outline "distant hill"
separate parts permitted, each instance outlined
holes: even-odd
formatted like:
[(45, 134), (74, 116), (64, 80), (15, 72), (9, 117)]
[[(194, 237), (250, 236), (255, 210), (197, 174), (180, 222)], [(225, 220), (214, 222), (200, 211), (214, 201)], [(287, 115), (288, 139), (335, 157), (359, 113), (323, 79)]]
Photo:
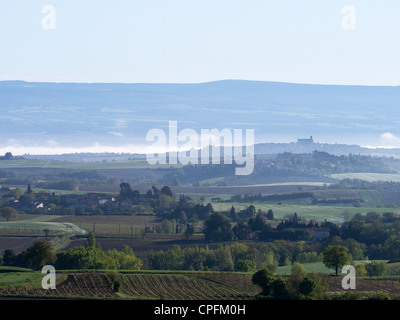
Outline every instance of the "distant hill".
[[(336, 156), (353, 154), (368, 155), (380, 157), (391, 157), (400, 158), (400, 148), (394, 148), (390, 149), (386, 148), (367, 148), (356, 145), (337, 144), (319, 143), (303, 144), (296, 142), (290, 143), (264, 143), (256, 144), (254, 150), (256, 155), (274, 155), (281, 154), (285, 152), (300, 153), (311, 153), (316, 150), (325, 152)], [(116, 153), (73, 153), (71, 154), (59, 154), (53, 155), (49, 154), (35, 155), (24, 154), (23, 158), (28, 159), (49, 160), (53, 160), (73, 162), (127, 161), (128, 160), (142, 160), (146, 161), (146, 154)], [(221, 150), (221, 155), (223, 155), (223, 150)]]
[(357, 145), (338, 144), (320, 143), (303, 144), (294, 142), (292, 143), (261, 143), (255, 145), (255, 154), (278, 154), (286, 152), (299, 153), (311, 153), (316, 150), (319, 151), (323, 151), (333, 155), (346, 155), (353, 154), (368, 155), (390, 157), (400, 157), (400, 148), (368, 148)]
[(47, 146), (71, 146), (75, 147), (97, 144), (101, 146), (136, 144), (145, 142), (146, 132), (153, 128), (167, 129), (169, 120), (178, 120), (178, 130), (189, 128), (196, 130), (217, 128), (244, 129), (249, 128), (254, 129), (257, 143), (266, 142), (291, 141), (295, 138), (306, 138), (313, 134), (315, 142), (322, 141), (332, 143), (367, 145), (377, 145), (381, 134), (387, 132), (398, 134), (398, 122), (400, 118), (400, 87), (347, 86), (299, 84), (236, 80), (225, 80), (195, 84), (160, 84), (76, 83), (38, 83), (18, 81), (0, 81), (0, 148), (8, 145)]

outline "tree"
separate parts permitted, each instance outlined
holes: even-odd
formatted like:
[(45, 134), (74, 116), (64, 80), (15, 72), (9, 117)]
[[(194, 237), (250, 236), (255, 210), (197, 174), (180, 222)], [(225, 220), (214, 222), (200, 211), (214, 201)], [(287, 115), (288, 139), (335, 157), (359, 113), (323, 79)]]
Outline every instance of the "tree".
[(291, 278), (295, 280), (299, 283), (303, 280), (307, 273), (306, 272), (304, 267), (301, 263), (295, 262), (292, 264), (291, 271)]
[(34, 241), (34, 244), (26, 250), (25, 258), (34, 268), (38, 269), (42, 268), (45, 264), (53, 264), (56, 260), (56, 256), (50, 243), (42, 240)]
[(220, 213), (213, 213), (210, 217), (205, 223), (204, 231), (206, 240), (221, 241), (229, 241), (233, 239), (233, 234), (230, 221), (227, 217)]
[(251, 229), (248, 224), (247, 224), (244, 222), (238, 222), (232, 229), (232, 230), (235, 236), (239, 240), (244, 240), (248, 238), (251, 233)]
[(261, 231), (264, 229), (265, 225), (265, 220), (264, 222), (263, 217), (261, 214), (257, 214), (255, 217), (251, 217), (248, 222), (249, 227), (250, 227), (253, 232), (257, 231)]
[(96, 241), (94, 232), (92, 231), (91, 230), (88, 234), (87, 239), (85, 242), (85, 247), (88, 248), (93, 247), (100, 248), (100, 244)]
[(285, 297), (289, 295), (289, 293), (287, 287), (287, 281), (284, 279), (280, 277), (276, 278), (272, 284), (272, 291), (274, 296), (277, 297)]
[(163, 186), (161, 189), (161, 193), (170, 197), (173, 198), (175, 197), (173, 192), (172, 191), (168, 186)]
[(22, 195), (19, 199), (20, 204), (21, 203), (28, 204), (32, 203), (36, 201), (36, 194), (32, 192), (31, 193), (27, 193)]
[(252, 260), (248, 259), (239, 259), (236, 263), (235, 267), (235, 271), (240, 272), (250, 272), (255, 270), (256, 268), (256, 262)]
[(351, 256), (352, 255), (348, 254), (348, 249), (343, 246), (338, 245), (334, 246), (329, 246), (324, 249), (323, 254), (323, 263), (324, 263), (326, 267), (334, 269), (335, 271), (336, 277), (338, 274), (338, 270), (351, 261)]
[(7, 222), (11, 219), (16, 216), (17, 212), (17, 210), (11, 207), (3, 207), (5, 208), (0, 208), (0, 215), (5, 218), (6, 218)]
[(274, 220), (274, 214), (272, 209), (269, 209), (267, 212), (266, 216), (268, 220)]
[(121, 251), (117, 251), (116, 249), (108, 250), (106, 253), (107, 255), (115, 260), (117, 265), (117, 269), (126, 270), (138, 270), (142, 267), (142, 263), (140, 259), (134, 255), (132, 249), (128, 247), (129, 248), (125, 248)]
[(292, 265), (291, 270), (291, 274), (288, 280), (288, 285), (289, 283), (288, 289), (290, 293), (290, 295), (294, 297), (298, 297), (300, 295), (299, 288), (300, 283), (302, 282), (307, 275), (307, 274), (304, 267), (301, 263), (295, 261)]
[(299, 285), (299, 293), (303, 296), (307, 298), (311, 298), (311, 297), (315, 296), (316, 292), (316, 284), (314, 280), (308, 277), (305, 277), (301, 283)]
[(16, 257), (14, 250), (8, 249), (6, 251), (5, 249), (2, 259), (2, 263), (7, 266), (11, 266), (14, 265)]
[(87, 248), (83, 247), (74, 247), (65, 251), (58, 252), (57, 255), (56, 268), (59, 269), (117, 269), (118, 263), (114, 258), (109, 256), (99, 248), (92, 246)]
[(271, 270), (267, 268), (260, 270), (253, 274), (252, 279), (252, 283), (260, 287), (262, 291), (262, 295), (267, 296), (268, 296), (272, 293), (273, 285), (275, 279)]
[(262, 290), (262, 295), (267, 297), (271, 296), (276, 297), (283, 297), (288, 296), (287, 281), (280, 277), (275, 278), (271, 269), (267, 268), (260, 270), (253, 274), (252, 279), (252, 283), (259, 286)]
[(367, 274), (367, 272), (365, 264), (358, 264), (354, 266), (355, 268), (357, 278), (358, 277), (365, 277)]
[(9, 160), (13, 159), (13, 156), (11, 152), (7, 152), (4, 157), (5, 160)]
[(221, 243), (216, 251), (215, 249), (215, 253), (216, 265), (217, 269), (223, 271), (232, 271), (234, 268), (234, 264), (231, 253), (230, 248), (227, 246), (223, 246)]
[(127, 199), (131, 197), (133, 192), (131, 188), (129, 183), (123, 182), (120, 185), (120, 195), (123, 199)]

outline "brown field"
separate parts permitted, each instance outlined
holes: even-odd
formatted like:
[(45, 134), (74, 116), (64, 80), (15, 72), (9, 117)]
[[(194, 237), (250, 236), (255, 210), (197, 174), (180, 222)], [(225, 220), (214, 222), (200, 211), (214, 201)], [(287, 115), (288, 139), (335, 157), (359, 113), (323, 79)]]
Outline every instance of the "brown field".
[[(35, 241), (39, 240), (43, 240), (46, 238), (42, 237), (1, 237), (0, 240), (0, 256), (2, 256), (3, 255), (5, 250), (10, 249), (14, 250), (15, 254), (18, 254), (25, 250), (32, 245)], [(47, 240), (51, 240), (49, 237)]]
[[(118, 275), (121, 286), (118, 293), (114, 292), (106, 274), (92, 272), (94, 273), (73, 273), (61, 275), (55, 290), (45, 290), (33, 285), (27, 285), (23, 287), (0, 287), (0, 296), (13, 296), (61, 298), (119, 298), (181, 300), (232, 300), (251, 299), (259, 293), (259, 289), (251, 283), (252, 274), (247, 274), (220, 272), (170, 272), (151, 273), (145, 272), (138, 272), (122, 273)], [(386, 293), (393, 297), (400, 295), (400, 279), (358, 279), (356, 290), (347, 290), (347, 292), (364, 292), (375, 293), (379, 292)], [(346, 292), (341, 287), (341, 277), (326, 277), (328, 284), (328, 292), (333, 293), (342, 293)]]
[(22, 288), (15, 288), (11, 287), (5, 288), (0, 288), (0, 295), (14, 295), (35, 296), (68, 297), (72, 298), (79, 297), (115, 297), (117, 296), (111, 288), (105, 275), (93, 273), (94, 274), (68, 274), (65, 278), (65, 280), (57, 284), (55, 289), (46, 290), (36, 286), (28, 285)]
[(140, 216), (136, 215), (133, 216), (129, 215), (65, 215), (51, 220), (54, 222), (66, 222), (73, 223), (78, 225), (82, 223), (101, 224), (114, 224), (129, 225), (146, 226), (155, 225), (160, 223), (163, 221), (159, 217), (151, 215), (144, 215)]
[(369, 279), (367, 278), (357, 279), (356, 284), (356, 290), (344, 290), (341, 285), (342, 278), (340, 277), (328, 276), (326, 279), (328, 283), (329, 292), (341, 293), (348, 292), (369, 292), (373, 293), (380, 292), (386, 293), (390, 295), (400, 295), (400, 279)]
[[(63, 216), (52, 219), (52, 222), (66, 223), (64, 222), (72, 223), (88, 231), (95, 231), (96, 236), (107, 237), (115, 237), (136, 239), (140, 239), (144, 237), (145, 228), (149, 227), (153, 228), (161, 223), (163, 219), (156, 216), (148, 215), (139, 216), (121, 215), (93, 215), (89, 216), (74, 215), (70, 216)], [(166, 237), (160, 234), (152, 238), (165, 239)], [(151, 236), (146, 234), (147, 238)], [(169, 237), (167, 240), (173, 238)]]
[[(163, 273), (165, 274), (141, 273), (136, 273), (120, 274), (119, 279), (121, 283), (121, 287), (118, 293), (114, 292), (108, 279), (106, 274), (94, 273), (75, 273), (61, 276), (63, 279), (56, 285), (56, 289), (52, 290), (47, 290), (31, 285), (27, 285), (24, 287), (0, 287), (0, 296), (21, 296), (77, 298), (79, 297), (90, 298), (96, 297), (105, 298), (116, 298), (121, 296), (125, 298), (144, 299), (190, 300), (211, 300), (216, 299), (221, 300), (244, 299), (249, 298), (253, 295), (243, 291), (239, 286), (231, 286), (189, 273), (185, 274)], [(226, 276), (235, 278), (235, 274)], [(235, 285), (235, 280), (230, 282)]]
[(225, 300), (237, 300), (249, 298), (252, 296), (234, 287), (228, 286), (201, 278), (187, 274), (127, 274), (122, 276), (122, 292), (127, 295), (135, 297), (151, 299), (182, 300), (208, 300), (212, 299)]

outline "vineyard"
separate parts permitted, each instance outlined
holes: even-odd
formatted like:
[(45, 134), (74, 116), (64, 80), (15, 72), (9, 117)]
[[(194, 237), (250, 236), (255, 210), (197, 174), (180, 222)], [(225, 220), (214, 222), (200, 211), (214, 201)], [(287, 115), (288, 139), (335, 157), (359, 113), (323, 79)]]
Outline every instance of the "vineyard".
[[(254, 298), (259, 292), (259, 288), (251, 283), (251, 274), (216, 272), (187, 272), (175, 273), (171, 272), (159, 273), (148, 272), (126, 273), (119, 273), (117, 278), (120, 283), (119, 292), (114, 292), (112, 281), (107, 273), (77, 273), (59, 274), (56, 289), (45, 290), (41, 288), (40, 281), (34, 284), (24, 285), (17, 287), (0, 285), (0, 296), (29, 297), (73, 299), (80, 298), (121, 299), (141, 299), (150, 300), (154, 299), (173, 300), (244, 300)], [(353, 292), (385, 293), (396, 296), (400, 295), (400, 278), (387, 278), (377, 279), (365, 278), (357, 280), (356, 290), (349, 290)], [(348, 292), (341, 287), (341, 277), (326, 276), (325, 280), (328, 286), (328, 293), (343, 293)]]
[[(119, 273), (116, 279), (121, 283), (118, 292), (114, 291), (113, 283), (107, 273), (85, 272), (87, 273), (77, 273), (59, 274), (56, 289), (45, 290), (41, 288), (39, 280), (36, 283), (17, 287), (0, 285), (0, 296), (29, 297), (73, 299), (81, 298), (118, 299), (141, 299), (150, 300), (154, 299), (173, 300), (244, 300), (253, 298), (260, 292), (259, 288), (251, 283), (251, 274), (216, 272), (169, 272), (159, 273), (147, 272)], [(379, 279), (369, 278), (357, 279), (356, 290), (349, 290), (354, 292), (384, 293), (395, 296), (400, 295), (400, 278), (383, 278)], [(341, 293), (350, 292), (343, 289), (341, 285), (342, 277), (325, 276), (329, 293)]]
[(21, 287), (14, 287), (10, 286), (6, 287), (0, 287), (0, 295), (7, 296), (13, 295), (16, 296), (54, 297), (68, 297), (72, 298), (81, 297), (99, 297), (104, 298), (117, 296), (111, 288), (108, 282), (106, 275), (100, 274), (92, 273), (90, 274), (72, 274), (64, 275), (61, 280), (63, 280), (56, 285), (56, 289), (50, 289), (46, 290), (41, 288), (40, 284), (32, 284)]
[[(392, 295), (400, 295), (400, 279), (396, 278), (389, 278), (375, 279), (364, 278), (360, 279), (357, 279), (356, 284), (356, 289), (350, 291), (361, 292), (367, 292), (374, 293), (379, 292), (386, 293)], [(335, 277), (327, 277), (326, 280), (328, 284), (329, 292), (342, 293), (350, 290), (343, 290), (341, 283), (342, 279)]]
[(234, 300), (250, 298), (251, 296), (237, 288), (232, 287), (190, 275), (176, 274), (130, 274), (122, 276), (122, 292), (132, 297), (151, 299), (184, 300), (208, 300), (212, 299), (225, 300)]
[[(211, 280), (212, 276), (208, 279), (193, 274), (167, 273), (163, 274), (145, 273), (134, 273), (120, 274), (119, 279), (121, 286), (118, 293), (114, 292), (112, 285), (107, 274), (95, 273), (73, 273), (63, 275), (58, 279), (56, 289), (45, 290), (40, 287), (40, 283), (33, 284), (18, 287), (8, 286), (0, 287), (0, 296), (14, 296), (58, 298), (76, 298), (80, 297), (89, 298), (117, 298), (148, 299), (187, 300), (233, 300), (248, 299), (258, 291), (247, 292), (240, 286), (232, 286)], [(233, 284), (235, 276), (228, 274), (220, 277), (224, 282)]]

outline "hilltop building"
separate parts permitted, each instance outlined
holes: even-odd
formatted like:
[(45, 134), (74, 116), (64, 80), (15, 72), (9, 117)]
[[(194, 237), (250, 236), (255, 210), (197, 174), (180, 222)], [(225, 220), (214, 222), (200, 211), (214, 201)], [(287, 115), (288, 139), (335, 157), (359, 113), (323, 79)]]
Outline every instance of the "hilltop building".
[(314, 143), (313, 138), (311, 135), (309, 139), (297, 139), (297, 143), (303, 145), (312, 145)]

